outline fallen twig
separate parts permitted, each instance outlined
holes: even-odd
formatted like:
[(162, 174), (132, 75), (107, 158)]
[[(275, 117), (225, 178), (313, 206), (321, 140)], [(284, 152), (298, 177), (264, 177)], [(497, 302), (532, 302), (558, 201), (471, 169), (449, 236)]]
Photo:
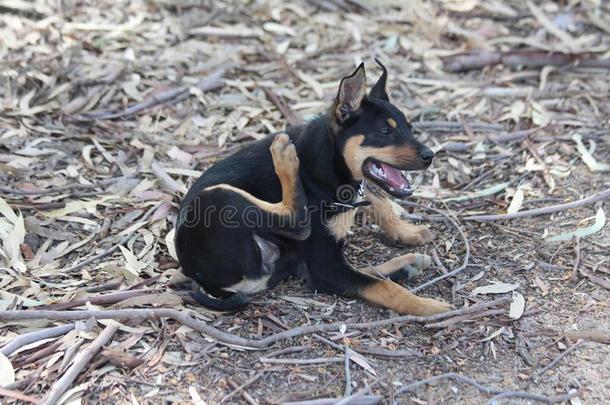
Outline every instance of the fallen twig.
[(246, 382), (236, 387), (234, 387), (234, 390), (228, 394), (219, 401), (219, 404), (221, 404), (228, 400), (232, 397), (237, 393), (241, 392), (244, 389), (252, 384), (260, 378), (264, 373), (268, 371), (269, 370), (262, 370), (256, 374), (250, 379)]
[(440, 269), (443, 274), (447, 274), (448, 272), (447, 268), (444, 265), (441, 261), (436, 248), (431, 249), (431, 255), (434, 262), (436, 266)]
[(541, 369), (534, 374), (533, 378), (535, 379), (537, 378), (553, 367), (569, 354), (573, 352), (581, 346), (584, 342), (584, 340), (579, 340), (573, 345), (561, 353), (546, 366)]
[(503, 398), (518, 398), (532, 401), (536, 401), (543, 402), (548, 404), (559, 403), (563, 403), (570, 400), (572, 398), (576, 397), (581, 393), (577, 390), (571, 390), (566, 394), (556, 396), (548, 397), (543, 395), (535, 394), (519, 391), (506, 391), (499, 393), (489, 400), (488, 403), (490, 405), (495, 405), (497, 400)]
[[(112, 364), (124, 368), (135, 368), (139, 366), (145, 362), (145, 359), (128, 354), (120, 350), (112, 349), (102, 349), (100, 355), (110, 362)], [(100, 362), (104, 361), (103, 359), (99, 359)]]
[(290, 364), (301, 365), (320, 364), (337, 363), (344, 362), (344, 357), (336, 356), (334, 357), (328, 357), (305, 359), (289, 359), (267, 358), (263, 357), (259, 358), (260, 363), (275, 364)]
[(528, 346), (525, 338), (519, 331), (516, 335), (515, 344), (515, 350), (526, 364), (531, 367), (536, 367), (537, 363), (536, 359), (533, 357), (528, 349)]
[(568, 33), (561, 28), (550, 19), (543, 10), (536, 5), (532, 1), (527, 1), (526, 3), (530, 11), (534, 17), (543, 28), (550, 34), (551, 34), (557, 38), (562, 42), (562, 48), (570, 50), (575, 50), (581, 48), (575, 42), (573, 37)]
[(580, 266), (579, 273), (593, 283), (598, 285), (610, 291), (610, 281), (602, 277), (597, 276), (595, 273), (598, 269), (599, 265), (605, 261), (605, 259), (592, 267), (592, 272), (588, 272), (588, 271), (584, 269), (584, 266)]
[(366, 354), (374, 357), (389, 358), (413, 358), (422, 357), (422, 353), (416, 350), (412, 349), (398, 349), (394, 350), (388, 349), (381, 347), (358, 347), (357, 352), (361, 354)]
[(38, 403), (39, 399), (33, 396), (30, 396), (17, 391), (11, 390), (6, 388), (0, 387), (0, 397), (4, 397), (16, 399), (20, 401), (22, 401), (32, 403)]
[(269, 358), (281, 355), (281, 354), (298, 353), (303, 352), (312, 348), (312, 346), (310, 345), (302, 345), (304, 346), (299, 346), (285, 347), (281, 349), (275, 350), (267, 354), (265, 357)]
[[(178, 88), (165, 91), (157, 94), (141, 102), (133, 104), (120, 111), (102, 111), (79, 114), (69, 117), (72, 121), (82, 121), (105, 120), (128, 117), (160, 104), (173, 104), (181, 101), (187, 98), (190, 93), (190, 89), (187, 85)], [(201, 79), (196, 86), (200, 91), (208, 91), (216, 89), (224, 85), (222, 78), (226, 69), (220, 69)]]
[(562, 396), (552, 397), (548, 397), (546, 396), (517, 391), (508, 391), (493, 387), (486, 386), (471, 378), (455, 373), (446, 373), (415, 382), (401, 387), (396, 393), (396, 396), (415, 389), (415, 388), (435, 382), (445, 380), (452, 380), (470, 385), (482, 392), (489, 395), (497, 395), (488, 402), (491, 402), (498, 398), (515, 397), (549, 403), (563, 402), (578, 395), (579, 391), (571, 392)]
[(251, 397), (244, 389), (244, 387), (240, 386), (235, 382), (232, 379), (228, 378), (227, 381), (232, 388), (238, 392), (239, 392), (242, 397), (245, 401), (251, 405), (258, 405), (258, 402)]
[(610, 68), (610, 59), (596, 59), (594, 54), (588, 52), (575, 54), (571, 53), (549, 52), (534, 50), (532, 51), (492, 52), (484, 51), (476, 51), (443, 57), (443, 68), (450, 72), (462, 72), (479, 69), (488, 66), (502, 64), (507, 67), (513, 68), (520, 67), (528, 67), (561, 66), (572, 64), (575, 66), (598, 68)]
[(36, 351), (25, 358), (12, 361), (14, 368), (22, 368), (26, 365), (30, 364), (38, 360), (51, 355), (51, 354), (55, 353), (58, 348), (62, 345), (61, 339), (57, 339), (56, 341), (41, 349)]
[(107, 282), (99, 285), (89, 286), (91, 287), (85, 287), (83, 290), (88, 293), (94, 293), (101, 292), (109, 290), (114, 290), (121, 286), (124, 279), (122, 276), (118, 276)]
[[(371, 392), (371, 386), (370, 384), (366, 384), (363, 388), (357, 391), (356, 393), (346, 396), (337, 402), (336, 403), (335, 405), (347, 405), (352, 404), (359, 399), (365, 397), (366, 394), (370, 394)], [(379, 381), (379, 377), (374, 383), (375, 384)]]
[(505, 314), (507, 310), (497, 309), (491, 309), (476, 313), (459, 316), (453, 317), (439, 322), (427, 324), (424, 326), (427, 328), (443, 328), (459, 323), (463, 321), (476, 319), (488, 316), (498, 315)]
[(63, 310), (86, 305), (89, 302), (95, 305), (105, 305), (114, 304), (134, 297), (151, 293), (154, 293), (154, 290), (141, 289), (137, 290), (132, 290), (120, 291), (112, 293), (94, 296), (83, 297), (64, 302), (57, 303), (36, 307), (35, 310)]
[(366, 358), (362, 354), (355, 350), (346, 346), (342, 346), (318, 334), (314, 333), (313, 332), (312, 337), (317, 340), (332, 347), (337, 350), (341, 350), (345, 351), (346, 348), (349, 353), (348, 360), (355, 363), (361, 367), (363, 367), (362, 364), (357, 361), (356, 358), (359, 357), (364, 360)]
[(588, 278), (591, 282), (600, 286), (608, 290), (610, 290), (610, 281), (607, 280), (601, 277), (594, 275), (594, 274), (587, 271), (582, 268), (580, 268), (579, 272), (583, 276)]
[(222, 331), (203, 322), (193, 318), (186, 313), (173, 309), (162, 308), (154, 309), (89, 310), (73, 311), (16, 310), (0, 312), (0, 321), (38, 319), (61, 320), (74, 320), (87, 319), (93, 317), (97, 319), (133, 320), (140, 319), (154, 319), (169, 318), (179, 322), (207, 336), (217, 339), (220, 343), (254, 349), (264, 349), (281, 340), (314, 333), (340, 330), (343, 327), (359, 330), (404, 323), (408, 322), (427, 323), (468, 313), (476, 312), (482, 309), (498, 306), (512, 301), (511, 297), (505, 297), (492, 301), (479, 303), (462, 309), (429, 316), (414, 316), (408, 315), (361, 323), (352, 323), (338, 322), (327, 324), (307, 325), (280, 332), (261, 339), (248, 339)]
[(577, 277), (579, 271), (581, 259), (581, 254), (580, 239), (579, 237), (575, 237), (574, 245), (575, 255), (575, 259), (573, 267), (572, 276), (571, 276), (573, 281), (575, 281)]
[(351, 395), (352, 389), (351, 383), (350, 362), (350, 351), (347, 345), (345, 345), (344, 356), (344, 362), (345, 382), (344, 397), (348, 397)]
[(481, 139), (477, 139), (467, 142), (463, 142), (451, 141), (443, 143), (438, 151), (463, 152), (468, 150), (483, 141), (487, 141), (496, 144), (500, 144), (515, 141), (520, 141), (526, 139), (537, 132), (549, 129), (552, 125), (546, 125), (548, 126), (534, 128), (495, 135), (489, 135)]
[(62, 193), (72, 191), (79, 189), (93, 189), (112, 184), (120, 180), (129, 178), (123, 177), (116, 177), (114, 178), (106, 179), (102, 180), (97, 183), (93, 184), (72, 184), (63, 186), (51, 187), (45, 189), (35, 190), (25, 190), (11, 189), (3, 187), (0, 187), (0, 192), (8, 194), (19, 195), (44, 195), (49, 194)]
[(279, 95), (269, 88), (265, 87), (261, 87), (267, 98), (270, 101), (276, 106), (281, 113), (283, 117), (287, 120), (290, 125), (296, 125), (301, 124), (304, 122), (303, 118), (286, 103)]
[[(116, 251), (121, 246), (128, 242), (137, 230), (138, 229), (132, 229), (131, 232), (127, 233), (121, 240), (109, 248), (98, 254), (90, 257), (62, 271), (65, 273), (70, 273), (75, 272), (96, 261), (110, 255)], [(148, 210), (144, 215), (141, 220), (143, 227), (152, 215), (158, 206), (156, 205)]]
[(426, 282), (423, 284), (412, 289), (411, 292), (416, 292), (445, 279), (456, 275), (464, 270), (468, 267), (470, 255), (470, 243), (464, 231), (457, 221), (443, 211), (432, 207), (428, 207), (424, 205), (417, 203), (402, 200), (401, 205), (412, 206), (433, 211), (445, 217), (452, 226), (458, 231), (464, 242), (466, 251), (463, 262), (461, 266), (453, 270)]
[(327, 398), (294, 402), (285, 402), (281, 405), (323, 405), (327, 404), (340, 405), (349, 405), (360, 404), (362, 405), (377, 404), (381, 402), (383, 398), (381, 396), (367, 395), (371, 393), (371, 386), (375, 385), (379, 382), (380, 378), (378, 378), (371, 383), (366, 385), (355, 393), (351, 395), (339, 399)]
[(286, 354), (299, 353), (310, 349), (314, 346), (308, 345), (303, 345), (301, 346), (287, 347), (276, 350), (269, 353), (268, 352), (266, 356), (263, 357), (270, 358), (275, 357), (279, 355)]
[(40, 340), (52, 338), (63, 335), (75, 328), (75, 324), (68, 324), (40, 330), (21, 335), (13, 339), (7, 344), (0, 349), (0, 353), (6, 356), (10, 356), (15, 351), (21, 347)]
[(161, 186), (165, 189), (170, 191), (175, 194), (186, 194), (187, 190), (185, 185), (179, 183), (170, 176), (167, 173), (156, 161), (153, 161), (150, 166), (153, 173), (158, 179)]
[(610, 334), (598, 331), (592, 330), (586, 330), (584, 331), (568, 331), (564, 332), (564, 336), (572, 340), (578, 340), (580, 339), (599, 343), (606, 344), (610, 344)]
[[(417, 130), (435, 132), (460, 132), (465, 130), (464, 126), (461, 122), (445, 121), (418, 121), (412, 122), (412, 126)], [(476, 122), (477, 123), (467, 123), (474, 131), (492, 132), (500, 132), (504, 131), (504, 127), (501, 125)]]
[[(360, 353), (361, 349), (356, 350), (345, 345), (343, 346), (328, 339), (316, 333), (312, 333), (312, 337), (317, 340), (339, 351), (345, 352), (347, 350), (348, 354), (347, 359), (352, 362), (368, 371), (366, 367), (364, 367), (361, 361), (357, 361), (360, 359), (368, 363), (362, 353)], [(269, 317), (272, 321), (285, 330), (289, 330), (288, 326), (274, 317)], [(285, 349), (275, 351), (266, 355), (267, 359), (268, 358), (281, 353), (287, 353), (290, 348)], [(394, 351), (382, 348), (381, 353), (372, 353), (373, 355), (377, 355), (389, 357), (393, 357), (387, 354), (388, 351), (394, 354)], [(399, 357), (399, 355), (395, 355), (394, 357)], [(299, 349), (299, 346), (295, 347)], [(306, 347), (310, 348), (311, 346)]]
[[(341, 400), (336, 398), (322, 398), (318, 399), (301, 401), (287, 402), (283, 402), (282, 405), (335, 405)], [(365, 395), (357, 398), (350, 398), (349, 405), (373, 405), (381, 403), (384, 397), (372, 395)]]
[(51, 388), (47, 395), (45, 397), (40, 403), (40, 405), (51, 405), (57, 403), (64, 392), (70, 388), (70, 386), (89, 362), (102, 347), (107, 344), (114, 335), (118, 329), (118, 325), (111, 325), (106, 327), (98, 337), (85, 349), (77, 355), (69, 369), (64, 374)]
[(476, 215), (463, 217), (462, 220), (473, 221), (489, 221), (509, 219), (529, 217), (548, 214), (574, 208), (586, 206), (610, 198), (610, 188), (597, 194), (577, 201), (529, 210), (506, 214)]
[(38, 211), (47, 210), (51, 210), (65, 208), (66, 204), (65, 202), (57, 202), (41, 203), (23, 204), (17, 203), (13, 203), (9, 201), (9, 206), (14, 209), (18, 209), (22, 211), (27, 211), (34, 210)]

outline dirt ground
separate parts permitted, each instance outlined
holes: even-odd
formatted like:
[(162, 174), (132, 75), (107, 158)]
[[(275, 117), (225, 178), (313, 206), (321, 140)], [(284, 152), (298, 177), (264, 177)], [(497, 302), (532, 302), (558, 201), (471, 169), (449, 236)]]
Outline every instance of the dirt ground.
[[(485, 403), (500, 393), (494, 403), (569, 402), (574, 405), (610, 402), (610, 354), (610, 227), (604, 225), (609, 212), (604, 200), (543, 215), (483, 222), (471, 216), (532, 210), (584, 199), (610, 190), (610, 61), (610, 8), (604, 1), (567, 2), (338, 0), (294, 1), (10, 1), (0, 3), (0, 347), (0, 403), (25, 403), (54, 398), (50, 403), (275, 403), (331, 398), (330, 404), (357, 392), (383, 403)], [(297, 279), (252, 297), (253, 304), (238, 314), (217, 313), (192, 304), (173, 252), (172, 230), (180, 198), (205, 168), (248, 143), (326, 110), (335, 96), (339, 79), (365, 60), (369, 85), (380, 75), (375, 56), (388, 67), (391, 99), (413, 122), (418, 138), (438, 153), (427, 171), (409, 174), (416, 190), (406, 214), (428, 224), (437, 236), (431, 244), (415, 248), (398, 247), (361, 214), (348, 239), (347, 256), (357, 266), (374, 265), (404, 252), (416, 251), (438, 256), (437, 265), (407, 282), (411, 289), (468, 263), (461, 272), (422, 289), (418, 294), (445, 299), (460, 309), (508, 296), (514, 300), (436, 327), (427, 322), (400, 322), (369, 328), (347, 327), (280, 340), (265, 351), (225, 344), (170, 319), (71, 320), (9, 318), (10, 311), (56, 310), (66, 312), (117, 309), (173, 308), (230, 334), (257, 339), (299, 326), (339, 322), (349, 324), (388, 319), (398, 315), (364, 302), (310, 292)], [(103, 332), (110, 336), (55, 398), (51, 394)], [(404, 393), (401, 387), (450, 372), (476, 380), (478, 388), (458, 377), (421, 384)], [(13, 347), (15, 339), (38, 330), (43, 334)], [(73, 324), (74, 330), (53, 334), (51, 327)]]

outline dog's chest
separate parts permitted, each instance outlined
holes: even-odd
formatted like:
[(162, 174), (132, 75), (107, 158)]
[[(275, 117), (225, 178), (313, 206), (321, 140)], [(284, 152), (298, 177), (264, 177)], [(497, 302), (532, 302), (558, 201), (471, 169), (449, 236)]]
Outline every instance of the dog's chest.
[(333, 204), (344, 210), (341, 212), (336, 214), (329, 219), (326, 225), (330, 233), (336, 240), (340, 240), (344, 239), (352, 226), (359, 206), (368, 204), (364, 195), (365, 181), (361, 181), (356, 189), (349, 187), (337, 190), (337, 196), (341, 199), (347, 200), (350, 202), (346, 204), (338, 202)]

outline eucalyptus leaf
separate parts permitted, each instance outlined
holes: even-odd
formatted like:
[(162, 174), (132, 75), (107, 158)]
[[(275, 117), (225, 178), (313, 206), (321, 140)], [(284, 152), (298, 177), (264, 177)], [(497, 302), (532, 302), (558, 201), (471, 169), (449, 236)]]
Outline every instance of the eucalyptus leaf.
[(582, 136), (579, 134), (573, 134), (572, 138), (576, 144), (578, 152), (579, 152), (584, 163), (588, 166), (590, 170), (595, 171), (610, 171), (610, 164), (603, 162), (598, 162), (591, 153), (582, 142)]
[(565, 233), (560, 234), (547, 238), (547, 242), (567, 241), (575, 237), (583, 238), (599, 231), (603, 228), (606, 222), (606, 218), (604, 210), (601, 208), (599, 208), (596, 214), (595, 218), (595, 222), (591, 225), (587, 227), (579, 228), (577, 230)]
[(507, 214), (511, 214), (519, 211), (521, 207), (524, 200), (524, 193), (522, 188), (518, 188), (515, 193), (508, 208), (507, 209)]
[(509, 313), (509, 317), (512, 319), (519, 319), (522, 315), (524, 311), (525, 307), (525, 300), (522, 294), (516, 291), (513, 291), (512, 296), (513, 300), (510, 306)]
[(15, 382), (15, 372), (11, 362), (4, 354), (0, 353), (0, 386), (3, 386), (11, 384)]
[(497, 184), (466, 195), (461, 196), (451, 197), (443, 199), (443, 202), (454, 201), (463, 201), (493, 195), (504, 190), (510, 183), (508, 182), (502, 182), (504, 183)]
[(507, 293), (513, 291), (519, 287), (519, 285), (515, 284), (499, 282), (495, 282), (495, 283), (488, 285), (475, 288), (472, 292), (473, 295), (482, 294), (494, 294)]

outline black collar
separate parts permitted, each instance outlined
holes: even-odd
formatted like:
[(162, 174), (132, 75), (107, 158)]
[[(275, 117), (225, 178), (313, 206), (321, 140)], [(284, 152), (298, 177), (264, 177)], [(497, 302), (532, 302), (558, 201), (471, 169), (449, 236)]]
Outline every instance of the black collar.
[(331, 188), (325, 189), (306, 176), (303, 179), (304, 187), (307, 188), (309, 194), (313, 195), (319, 202), (322, 206), (323, 211), (330, 213), (342, 213), (356, 208), (362, 206), (367, 206), (371, 203), (364, 198), (365, 181), (356, 182), (352, 182), (341, 185), (335, 189)]

